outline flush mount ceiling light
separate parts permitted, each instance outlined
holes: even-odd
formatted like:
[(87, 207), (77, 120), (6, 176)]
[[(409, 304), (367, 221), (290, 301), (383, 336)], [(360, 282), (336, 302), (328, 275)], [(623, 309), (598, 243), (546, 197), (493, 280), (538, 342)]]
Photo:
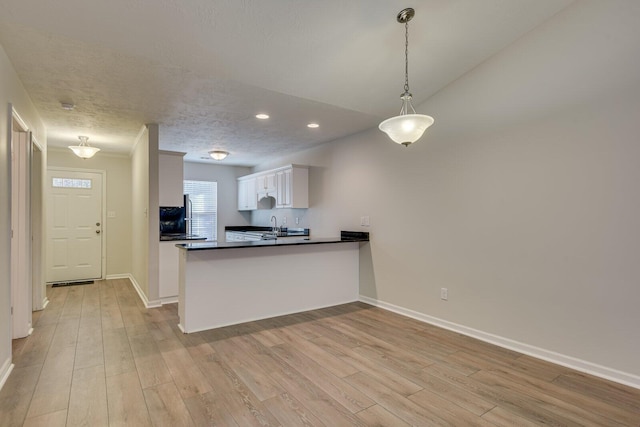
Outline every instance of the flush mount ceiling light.
[(260, 113), (261, 114), (257, 114), (255, 117), (259, 119), (264, 120), (269, 119), (269, 115), (268, 114)]
[(319, 126), (319, 124), (315, 123), (309, 123), (307, 126), (307, 127), (312, 128), (318, 128)]
[(406, 147), (416, 141), (422, 136), (426, 129), (434, 123), (434, 119), (429, 116), (416, 113), (411, 103), (412, 95), (409, 91), (408, 74), (408, 22), (414, 17), (415, 13), (414, 9), (410, 8), (406, 8), (397, 15), (397, 21), (405, 25), (405, 77), (404, 92), (401, 96), (402, 103), (400, 115), (387, 119), (380, 123), (379, 129), (387, 134), (393, 141)]
[(210, 157), (218, 161), (225, 159), (229, 154), (228, 152), (221, 150), (215, 150), (209, 152)]
[(101, 149), (89, 146), (87, 140), (88, 142), (89, 137), (85, 136), (79, 136), (80, 141), (81, 141), (79, 145), (75, 146), (68, 146), (68, 148), (72, 150), (74, 154), (83, 159), (87, 159), (93, 157)]
[(74, 110), (75, 106), (73, 103), (61, 102), (61, 107), (63, 110), (70, 111)]

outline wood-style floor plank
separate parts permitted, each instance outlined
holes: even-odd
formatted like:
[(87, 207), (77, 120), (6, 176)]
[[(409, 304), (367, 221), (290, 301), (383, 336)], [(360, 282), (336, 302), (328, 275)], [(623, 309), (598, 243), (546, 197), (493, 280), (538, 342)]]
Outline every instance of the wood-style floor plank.
[(127, 278), (48, 289), (49, 307), (33, 316), (34, 334), (13, 342), (14, 369), (0, 393), (0, 426), (207, 426), (395, 426), (418, 425), (531, 426), (640, 426), (640, 390), (603, 380), (483, 342), (362, 303), (353, 303), (183, 335), (179, 329), (177, 303), (147, 310)]
[(270, 378), (267, 372), (232, 338), (227, 340), (215, 342), (212, 345), (218, 355), (226, 360), (228, 365), (234, 372), (260, 401), (276, 396), (283, 392), (280, 386)]
[(499, 427), (511, 427), (515, 426), (522, 427), (530, 427), (539, 426), (540, 424), (514, 414), (503, 408), (497, 406), (490, 411), (484, 414), (482, 418)]
[(313, 340), (313, 342), (340, 358), (353, 367), (374, 377), (394, 391), (400, 394), (407, 396), (420, 391), (422, 387), (395, 372), (384, 365), (379, 363), (359, 354), (352, 349), (344, 347), (337, 343), (323, 337)]
[(65, 427), (67, 418), (67, 410), (59, 410), (61, 411), (52, 412), (36, 417), (26, 419), (22, 427)]
[(227, 408), (224, 400), (219, 398), (217, 394), (212, 392), (194, 396), (185, 400), (186, 405), (194, 422), (198, 426), (239, 427), (231, 413)]
[(167, 383), (172, 381), (171, 375), (153, 337), (149, 333), (133, 336), (129, 336), (129, 340), (135, 364), (140, 380), (141, 385), (143, 389), (153, 386)]
[(56, 323), (51, 323), (35, 328), (31, 336), (19, 340), (25, 343), (22, 345), (22, 349), (19, 355), (18, 354), (14, 360), (15, 367), (26, 367), (36, 365), (42, 365), (47, 356), (48, 350), (54, 335), (56, 328)]
[(103, 348), (105, 364), (105, 369), (107, 377), (129, 372), (135, 371), (136, 368), (125, 328), (103, 330)]
[(374, 427), (408, 427), (411, 425), (377, 404), (357, 413), (357, 416), (366, 423), (367, 426)]
[(274, 397), (266, 400), (263, 403), (270, 413), (280, 422), (282, 426), (291, 426), (320, 427), (325, 425), (315, 416), (300, 402), (289, 394), (285, 392), (280, 395)]
[(143, 390), (144, 397), (147, 405), (153, 426), (157, 427), (161, 426), (172, 427), (190, 427), (195, 425), (179, 392), (174, 383), (170, 382), (168, 383), (159, 385)]
[(614, 383), (610, 381), (595, 378), (583, 373), (575, 372), (572, 372), (561, 375), (553, 382), (566, 388), (592, 397), (601, 400), (625, 410), (638, 415), (640, 421), (640, 390)]
[(146, 404), (136, 372), (127, 372), (111, 376), (106, 378), (109, 421), (110, 425), (138, 427), (151, 426), (151, 422)]
[(464, 409), (476, 415), (480, 416), (495, 407), (495, 404), (479, 397), (475, 394), (464, 388), (459, 387), (449, 382), (440, 379), (423, 370), (417, 375), (412, 375), (412, 380), (423, 387), (427, 390), (454, 403)]
[(51, 372), (47, 374), (41, 373), (39, 380), (33, 395), (27, 416), (27, 418), (31, 418), (62, 410), (66, 410), (69, 402), (69, 396), (71, 387), (72, 371), (68, 370), (66, 371)]
[(578, 426), (580, 424), (571, 420), (560, 414), (550, 411), (548, 407), (538, 400), (534, 398), (511, 389), (483, 383), (473, 378), (465, 376), (454, 370), (441, 365), (432, 365), (424, 369), (429, 373), (443, 380), (447, 381), (464, 388), (470, 391), (479, 397), (504, 408), (518, 415), (538, 423), (554, 426)]
[(36, 387), (41, 369), (41, 365), (34, 365), (26, 367), (14, 368), (0, 393), (0, 427), (12, 427), (22, 425), (28, 410), (34, 391)]
[(204, 394), (212, 391), (211, 385), (205, 379), (201, 371), (185, 348), (162, 352), (162, 357), (165, 362), (169, 372), (181, 395), (185, 399), (198, 394)]
[(91, 367), (78, 369), (74, 370), (73, 374), (67, 420), (69, 426), (109, 426), (107, 394), (105, 370), (103, 365), (99, 365)]
[(327, 369), (300, 351), (287, 344), (272, 347), (272, 351), (282, 360), (301, 373), (328, 394), (339, 403), (354, 414), (375, 404), (363, 393), (349, 384), (340, 377), (336, 377)]
[(373, 400), (390, 412), (409, 423), (413, 425), (436, 426), (449, 426), (453, 425), (439, 417), (436, 412), (421, 406), (410, 400), (404, 396), (385, 386), (385, 384), (368, 375), (368, 373), (360, 372), (344, 379), (355, 387), (361, 389)]

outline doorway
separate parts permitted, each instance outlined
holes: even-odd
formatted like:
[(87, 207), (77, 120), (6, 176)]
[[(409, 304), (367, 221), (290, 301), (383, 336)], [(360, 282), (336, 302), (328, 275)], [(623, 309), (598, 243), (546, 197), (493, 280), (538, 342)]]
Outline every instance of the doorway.
[(46, 222), (46, 283), (72, 283), (103, 278), (104, 229), (103, 222), (104, 193), (103, 188), (104, 179), (102, 171), (88, 171), (58, 168), (49, 168), (45, 185), (47, 197)]

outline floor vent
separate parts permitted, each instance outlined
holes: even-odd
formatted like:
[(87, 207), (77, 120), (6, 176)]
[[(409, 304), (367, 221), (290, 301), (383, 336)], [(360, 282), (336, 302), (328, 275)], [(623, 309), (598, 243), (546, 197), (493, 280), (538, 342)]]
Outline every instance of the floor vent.
[(90, 281), (70, 282), (64, 282), (56, 283), (52, 284), (52, 287), (57, 287), (68, 286), (79, 285), (94, 284), (94, 281), (92, 280)]

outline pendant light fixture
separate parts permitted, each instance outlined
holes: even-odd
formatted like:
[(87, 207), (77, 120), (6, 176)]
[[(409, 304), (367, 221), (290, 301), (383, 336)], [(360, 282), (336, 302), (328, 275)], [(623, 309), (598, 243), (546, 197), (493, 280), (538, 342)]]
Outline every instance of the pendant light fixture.
[(229, 154), (230, 153), (222, 150), (215, 150), (209, 152), (210, 157), (214, 159), (215, 160), (220, 161), (226, 158)]
[(68, 146), (68, 148), (72, 150), (74, 154), (83, 159), (87, 159), (93, 157), (100, 149), (95, 147), (89, 146), (87, 140), (88, 142), (89, 137), (85, 136), (79, 136), (80, 141), (81, 141), (79, 145), (75, 146)]
[(406, 147), (416, 141), (422, 136), (426, 129), (434, 123), (434, 119), (429, 116), (416, 113), (414, 108), (411, 103), (412, 95), (409, 91), (408, 74), (408, 22), (414, 17), (415, 13), (414, 8), (406, 8), (397, 14), (397, 21), (405, 25), (405, 77), (404, 92), (401, 96), (402, 103), (400, 115), (387, 119), (380, 123), (379, 129), (387, 134), (393, 141)]

